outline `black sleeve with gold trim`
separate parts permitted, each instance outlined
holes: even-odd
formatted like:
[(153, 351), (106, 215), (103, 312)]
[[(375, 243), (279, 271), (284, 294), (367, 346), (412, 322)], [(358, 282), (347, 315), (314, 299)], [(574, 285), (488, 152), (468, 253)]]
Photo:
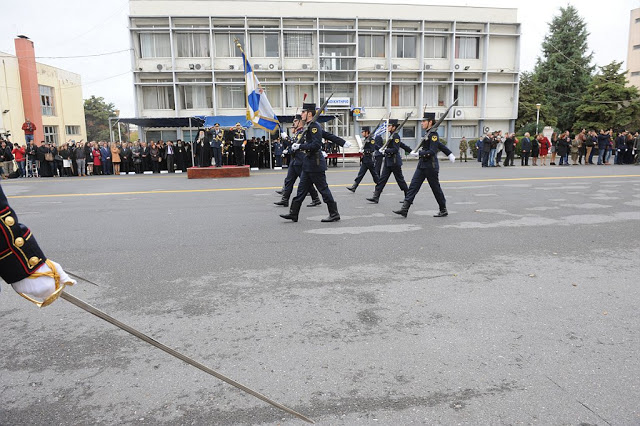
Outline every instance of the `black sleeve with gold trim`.
[(17, 216), (8, 204), (8, 200), (0, 186), (0, 275), (4, 281), (10, 284), (14, 283), (23, 279), (35, 272), (44, 262), (46, 258), (29, 230), (26, 226), (19, 223)]

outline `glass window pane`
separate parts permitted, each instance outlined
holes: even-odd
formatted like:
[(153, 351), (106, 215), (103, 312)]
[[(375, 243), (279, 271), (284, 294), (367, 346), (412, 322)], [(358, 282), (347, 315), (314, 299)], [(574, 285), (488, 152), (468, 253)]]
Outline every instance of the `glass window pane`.
[(279, 38), (277, 34), (267, 34), (265, 38), (265, 57), (280, 57), (279, 48)]

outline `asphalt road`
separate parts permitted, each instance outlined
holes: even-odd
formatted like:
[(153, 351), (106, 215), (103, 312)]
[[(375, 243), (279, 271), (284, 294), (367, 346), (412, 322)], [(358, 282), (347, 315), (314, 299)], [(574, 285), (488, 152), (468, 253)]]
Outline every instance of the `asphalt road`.
[[(356, 175), (356, 167), (332, 169), (326, 174), (343, 220), (325, 225), (326, 207), (302, 208), (298, 224), (278, 218), (286, 209), (274, 206), (285, 172), (255, 171), (249, 179), (189, 180), (183, 175), (7, 180), (1, 183), (21, 221), (29, 226), (47, 255), (70, 271), (99, 284), (99, 288), (80, 281), (69, 292), (218, 371), (326, 425), (377, 424), (511, 424), (640, 425), (640, 322), (638, 272), (640, 253), (640, 166), (520, 167), (485, 169), (472, 162), (442, 165), (441, 178), (450, 213), (448, 218), (432, 218), (438, 207), (426, 183), (405, 220), (391, 212), (403, 197), (392, 179), (377, 206), (364, 201), (374, 190), (369, 175), (354, 195), (345, 189)], [(0, 298), (0, 396), (0, 425), (171, 424), (303, 424), (290, 416), (155, 349), (65, 301), (39, 310), (4, 285)], [(410, 180), (415, 162), (405, 166), (405, 177)]]

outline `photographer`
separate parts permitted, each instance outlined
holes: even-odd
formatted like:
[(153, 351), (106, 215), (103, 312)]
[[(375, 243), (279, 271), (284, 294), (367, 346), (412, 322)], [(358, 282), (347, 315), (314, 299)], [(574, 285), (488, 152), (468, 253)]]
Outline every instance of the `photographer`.
[(22, 147), (19, 146), (18, 143), (15, 143), (12, 153), (16, 162), (18, 166), (19, 172), (19, 177), (26, 177), (25, 170), (25, 159), (26, 151), (24, 146)]

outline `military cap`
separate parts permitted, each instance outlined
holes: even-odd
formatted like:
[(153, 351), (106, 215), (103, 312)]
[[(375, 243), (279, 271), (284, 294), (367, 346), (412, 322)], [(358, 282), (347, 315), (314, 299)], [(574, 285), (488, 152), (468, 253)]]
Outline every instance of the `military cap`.
[(389, 119), (389, 125), (392, 126), (398, 126), (398, 119)]
[(303, 103), (302, 111), (307, 111), (314, 112), (315, 114), (316, 108), (316, 104), (314, 103)]
[(295, 114), (295, 115), (294, 119), (297, 120), (301, 120), (301, 114)]
[(435, 120), (435, 113), (433, 112), (424, 112), (423, 115), (423, 120)]
[(370, 127), (368, 126), (363, 126), (361, 129), (362, 132), (370, 132)]

